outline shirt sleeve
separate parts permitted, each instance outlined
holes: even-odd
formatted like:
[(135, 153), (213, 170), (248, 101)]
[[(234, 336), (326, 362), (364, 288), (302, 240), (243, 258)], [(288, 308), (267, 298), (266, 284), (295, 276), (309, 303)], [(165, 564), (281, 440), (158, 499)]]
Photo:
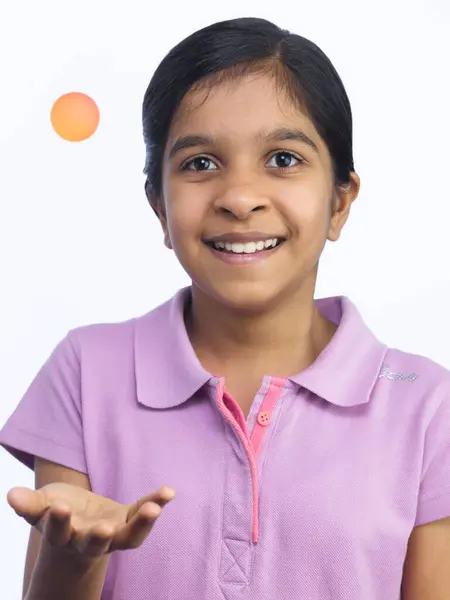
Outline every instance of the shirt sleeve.
[(38, 457), (87, 474), (84, 446), (80, 384), (80, 364), (69, 335), (59, 343), (38, 373), (15, 410), (0, 431), (0, 444), (17, 459), (29, 468), (34, 469), (34, 458)]
[(445, 518), (450, 517), (450, 397), (446, 396), (441, 403), (429, 425), (426, 435), (421, 484), (419, 492), (418, 507), (415, 526), (421, 525)]

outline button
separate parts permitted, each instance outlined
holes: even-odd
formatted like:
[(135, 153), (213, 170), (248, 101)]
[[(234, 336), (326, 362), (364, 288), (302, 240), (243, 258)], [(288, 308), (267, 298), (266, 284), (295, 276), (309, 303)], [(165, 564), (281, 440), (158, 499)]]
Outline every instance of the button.
[(258, 423), (263, 426), (267, 426), (270, 422), (271, 418), (271, 414), (269, 412), (265, 411), (264, 411), (260, 413), (259, 414), (257, 418)]

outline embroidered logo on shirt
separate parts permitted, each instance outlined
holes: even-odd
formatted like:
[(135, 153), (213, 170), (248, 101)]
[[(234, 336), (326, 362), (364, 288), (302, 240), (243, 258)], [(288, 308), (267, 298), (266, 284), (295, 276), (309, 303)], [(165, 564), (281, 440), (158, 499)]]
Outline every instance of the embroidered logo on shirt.
[(397, 373), (391, 371), (388, 365), (383, 364), (380, 371), (378, 378), (380, 379), (384, 379), (400, 381), (404, 381), (413, 382), (418, 378), (418, 374), (414, 373), (405, 373), (401, 372)]

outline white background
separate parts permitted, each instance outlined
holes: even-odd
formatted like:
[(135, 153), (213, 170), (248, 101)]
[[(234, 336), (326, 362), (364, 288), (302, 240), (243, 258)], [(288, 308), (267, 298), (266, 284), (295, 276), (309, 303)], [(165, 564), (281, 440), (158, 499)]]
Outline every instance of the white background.
[[(263, 16), (316, 42), (330, 57), (344, 81), (352, 103), (355, 129), (355, 163), (362, 180), (361, 193), (341, 242), (326, 248), (322, 263), (317, 296), (346, 294), (358, 305), (370, 327), (388, 344), (422, 354), (450, 367), (450, 321), (446, 316), (450, 304), (449, 243), (450, 103), (450, 5), (448, 0), (339, 0), (266, 2), (243, 1), (164, 3), (134, 0), (123, 2), (80, 0), (75, 3), (45, 0), (5, 1), (0, 11), (0, 426), (5, 422), (44, 360), (68, 329), (92, 322), (121, 320), (147, 312), (189, 282), (171, 253), (164, 248), (159, 226), (144, 197), (144, 147), (141, 132), (141, 102), (153, 71), (170, 48), (189, 33), (214, 21), (241, 16)], [(19, 600), (28, 528), (5, 503), (6, 492), (15, 485), (33, 486), (33, 474), (0, 449), (0, 558), (1, 598)], [(49, 119), (52, 104), (62, 93), (79, 90), (93, 97), (101, 110), (101, 124), (95, 136), (82, 144), (64, 142), (52, 130)]]

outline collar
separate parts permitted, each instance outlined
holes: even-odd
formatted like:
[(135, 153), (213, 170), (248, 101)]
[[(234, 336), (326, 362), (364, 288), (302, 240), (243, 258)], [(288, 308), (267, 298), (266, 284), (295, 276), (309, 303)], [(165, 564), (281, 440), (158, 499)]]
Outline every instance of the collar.
[(183, 403), (189, 399), (213, 377), (202, 366), (195, 353), (188, 337), (184, 321), (184, 311), (190, 288), (183, 288), (173, 298), (142, 317), (135, 320), (134, 343), (134, 355), (137, 395), (138, 401), (146, 406), (159, 409), (174, 407)]
[[(203, 368), (194, 351), (187, 334), (184, 321), (184, 307), (190, 288), (183, 288), (172, 299), (134, 321), (134, 357), (137, 395), (139, 403), (155, 409), (171, 408), (180, 405), (189, 399), (207, 383), (216, 378)], [(289, 378), (290, 381), (333, 404), (344, 407), (367, 403), (379, 375), (387, 348), (379, 342), (364, 323), (355, 306), (345, 296), (318, 300), (317, 305), (322, 314), (339, 326), (332, 340), (312, 365), (301, 373)]]
[(374, 335), (366, 325), (357, 309), (347, 297), (334, 297), (317, 300), (316, 304), (320, 312), (339, 327), (331, 341), (311, 366), (305, 370), (289, 379), (316, 395), (333, 404), (343, 407), (350, 407), (367, 403), (370, 399), (373, 388), (379, 376), (387, 350), (387, 346), (381, 343)]

